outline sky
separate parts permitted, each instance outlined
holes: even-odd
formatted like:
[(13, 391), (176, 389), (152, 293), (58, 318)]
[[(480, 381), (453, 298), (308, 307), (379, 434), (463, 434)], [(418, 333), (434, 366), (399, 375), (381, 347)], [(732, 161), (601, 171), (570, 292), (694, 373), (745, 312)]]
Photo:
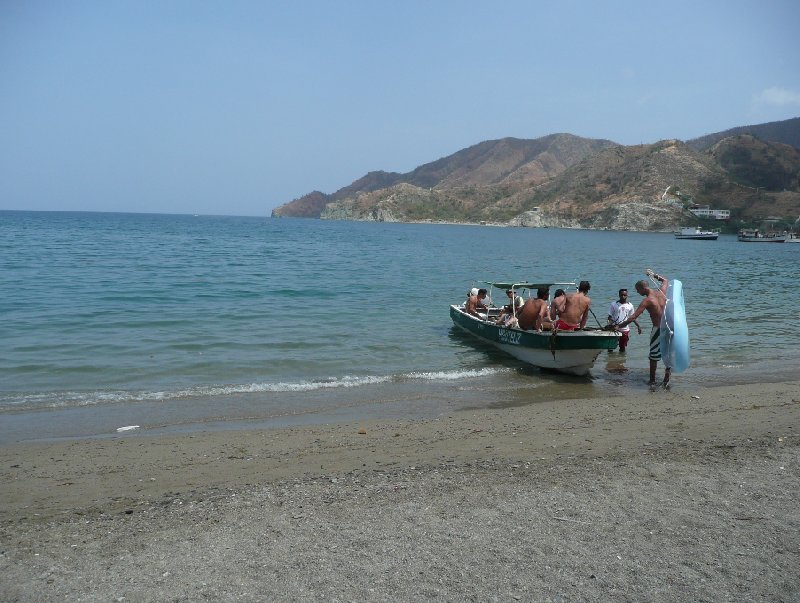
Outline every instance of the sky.
[(0, 209), (139, 212), (264, 216), (277, 206), (315, 190), (331, 193), (374, 170), (405, 172), (483, 141), (506, 137), (533, 138), (561, 132), (633, 145), (672, 138), (685, 140), (739, 126), (800, 117), (800, 3), (795, 0), (552, 1), (358, 0), (167, 0), (0, 0)]

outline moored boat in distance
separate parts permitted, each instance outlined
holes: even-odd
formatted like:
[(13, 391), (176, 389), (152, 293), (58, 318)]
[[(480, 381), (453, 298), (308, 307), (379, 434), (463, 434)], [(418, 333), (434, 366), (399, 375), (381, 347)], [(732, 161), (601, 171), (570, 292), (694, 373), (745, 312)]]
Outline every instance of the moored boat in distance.
[(800, 243), (800, 234), (792, 232), (791, 232), (786, 235), (785, 243)]
[[(577, 331), (550, 330), (534, 331), (521, 329), (515, 326), (505, 326), (496, 322), (503, 308), (490, 307), (476, 316), (466, 312), (465, 303), (450, 305), (450, 315), (456, 327), (526, 363), (534, 366), (577, 375), (587, 374), (602, 351), (616, 349), (620, 333), (599, 328), (587, 328)], [(535, 291), (542, 287), (575, 287), (575, 283), (531, 283), (487, 282), (486, 284), (504, 291), (510, 289), (514, 291)]]
[(737, 235), (737, 240), (741, 242), (755, 242), (784, 243), (786, 239), (786, 235), (775, 233), (763, 233), (756, 229), (741, 229)]
[(702, 230), (698, 227), (680, 227), (679, 231), (674, 231), (674, 235), (676, 239), (703, 240), (717, 240), (719, 233), (718, 231)]

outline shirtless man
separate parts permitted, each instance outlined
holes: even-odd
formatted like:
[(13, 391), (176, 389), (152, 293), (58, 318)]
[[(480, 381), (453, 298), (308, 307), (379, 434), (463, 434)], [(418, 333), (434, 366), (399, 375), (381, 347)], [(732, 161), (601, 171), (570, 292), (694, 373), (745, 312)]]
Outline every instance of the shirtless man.
[(544, 322), (546, 321), (548, 313), (548, 306), (549, 288), (538, 288), (536, 299), (531, 299), (527, 300), (521, 311), (517, 316), (520, 328), (525, 330), (529, 330), (533, 328), (537, 331), (541, 331)]
[[(636, 292), (645, 297), (631, 317), (617, 325), (617, 329), (623, 328), (638, 318), (646, 309), (649, 313), (652, 323), (649, 354), (650, 374), (649, 385), (655, 385), (657, 364), (661, 358), (660, 341), (660, 325), (666, 302), (666, 293), (669, 283), (668, 279), (649, 270), (647, 274), (662, 284), (658, 290), (649, 287), (647, 281), (641, 280), (635, 284)], [(666, 366), (662, 386), (667, 387), (670, 378), (671, 367)]]
[(584, 328), (587, 321), (591, 302), (591, 298), (587, 295), (591, 287), (589, 281), (580, 281), (577, 293), (569, 294), (565, 296), (562, 301), (557, 302), (556, 312), (559, 317), (554, 324), (555, 329), (566, 331), (576, 331)]
[(478, 310), (486, 310), (486, 307), (483, 301), (486, 297), (488, 292), (487, 289), (479, 289), (476, 295), (470, 295), (467, 301), (465, 310), (469, 314), (483, 318), (479, 315)]
[(564, 309), (564, 304), (566, 295), (563, 289), (557, 289), (555, 293), (554, 297), (551, 303), (549, 317), (552, 322), (555, 322), (558, 317), (560, 311)]

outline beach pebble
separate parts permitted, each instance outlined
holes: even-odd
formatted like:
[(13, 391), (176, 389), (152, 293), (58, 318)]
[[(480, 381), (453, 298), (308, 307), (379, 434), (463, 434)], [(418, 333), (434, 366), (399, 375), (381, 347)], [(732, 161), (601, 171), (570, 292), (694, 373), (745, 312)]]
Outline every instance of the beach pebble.
[(363, 435), (367, 433), (366, 429), (362, 427), (358, 430), (358, 434), (359, 434)]

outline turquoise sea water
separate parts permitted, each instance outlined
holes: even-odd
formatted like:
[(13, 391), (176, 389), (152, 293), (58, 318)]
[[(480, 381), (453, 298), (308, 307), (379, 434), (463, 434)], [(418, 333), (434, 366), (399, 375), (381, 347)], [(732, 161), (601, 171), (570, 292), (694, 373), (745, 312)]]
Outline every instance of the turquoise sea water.
[(647, 337), (634, 334), (627, 355), (603, 353), (589, 378), (569, 377), (530, 368), (453, 330), (447, 305), (462, 301), (468, 288), (485, 280), (590, 280), (594, 312), (602, 323), (618, 288), (628, 286), (634, 305), (639, 302), (633, 286), (647, 267), (683, 281), (692, 348), (692, 367), (674, 379), (673, 391), (692, 390), (701, 385), (792, 378), (800, 359), (796, 325), (800, 311), (793, 284), (800, 257), (800, 245), (743, 244), (728, 235), (715, 242), (677, 241), (669, 234), (443, 225), (333, 222), (315, 220), (96, 213), (0, 212), (0, 306), (3, 318), (0, 358), (0, 442), (24, 439), (105, 435), (126, 424), (140, 425), (138, 432), (395, 417), (437, 416), (451, 409), (531, 404), (542, 400), (645, 391)]

